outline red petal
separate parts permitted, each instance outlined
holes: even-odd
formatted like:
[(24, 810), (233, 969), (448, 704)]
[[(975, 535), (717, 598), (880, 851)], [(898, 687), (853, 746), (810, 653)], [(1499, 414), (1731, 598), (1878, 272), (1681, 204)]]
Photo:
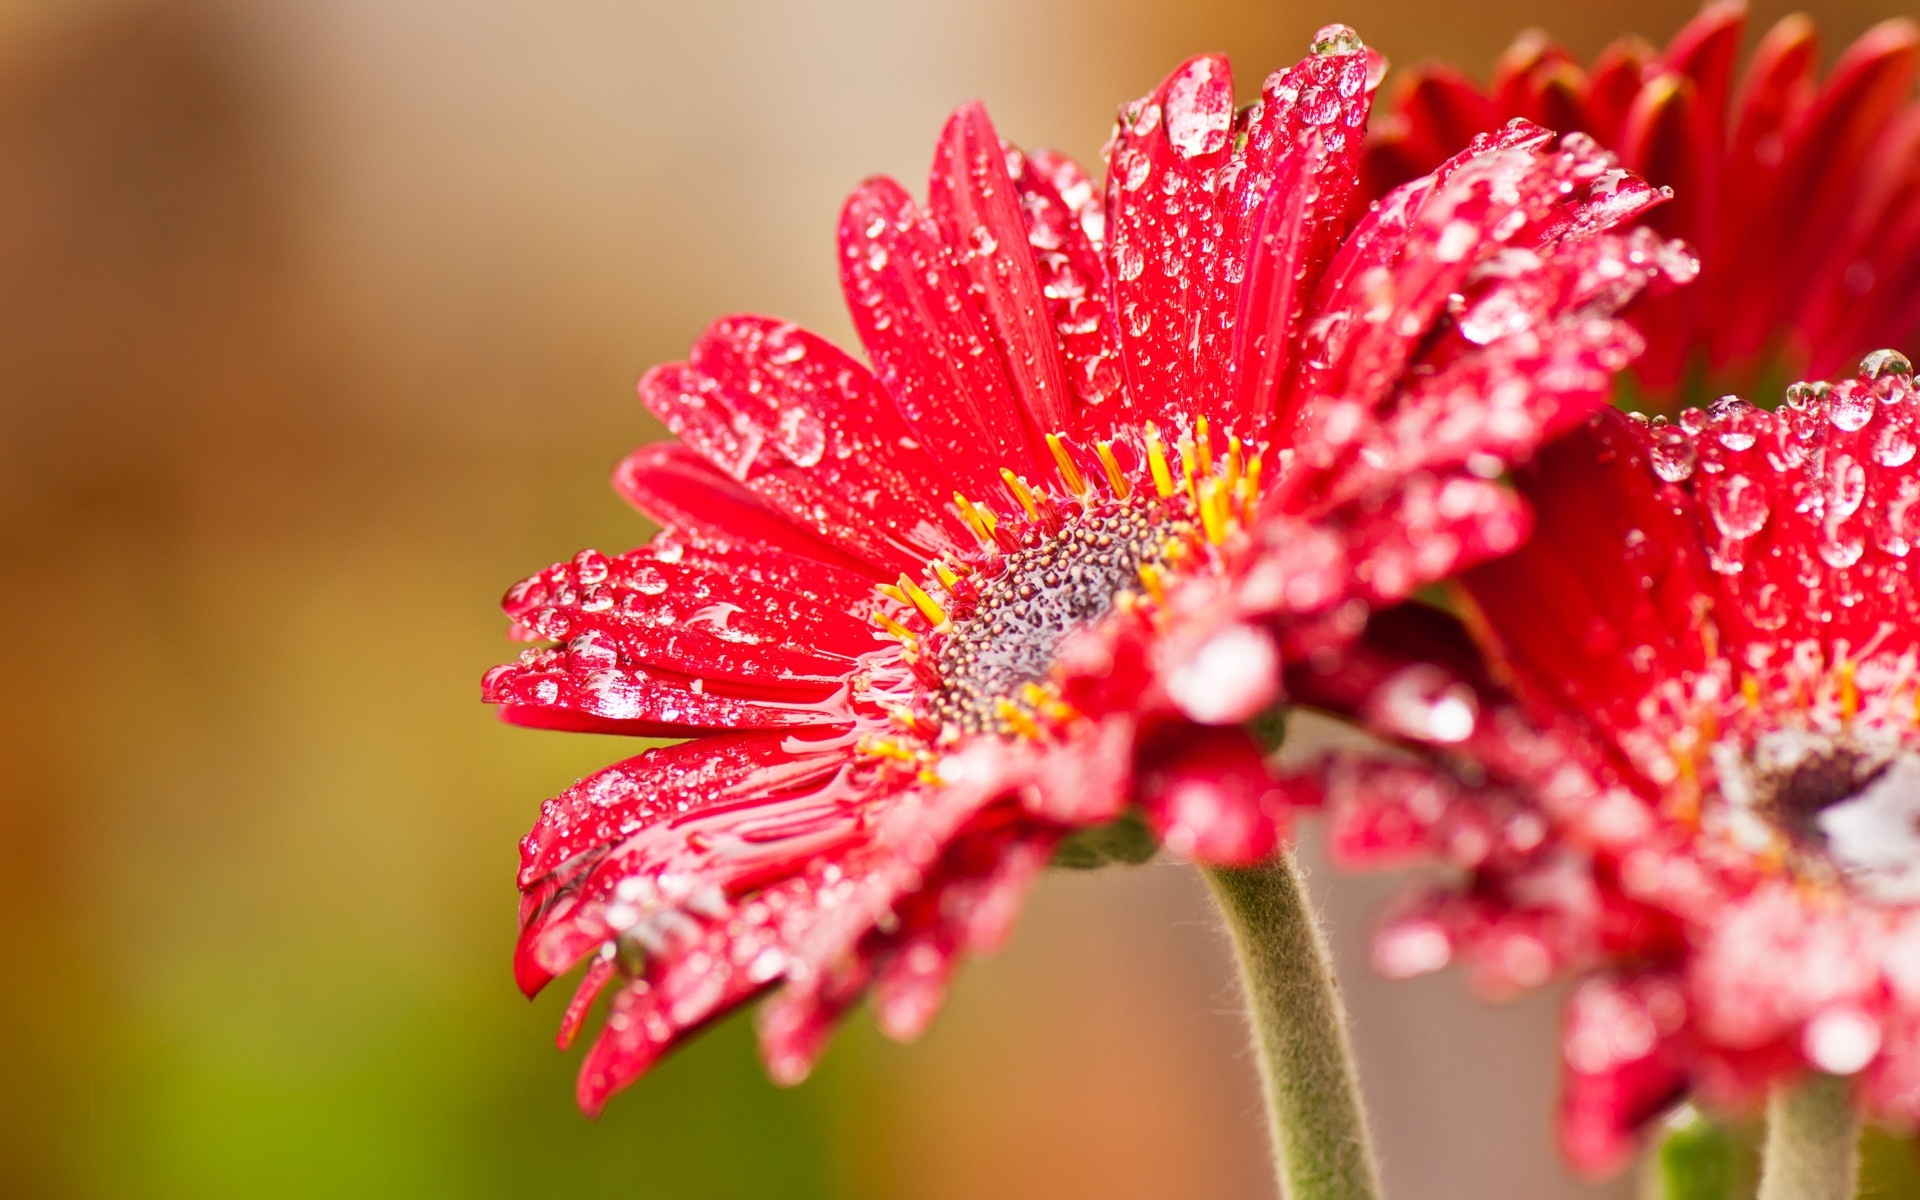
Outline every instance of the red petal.
[(1042, 149), (1026, 156), (1016, 182), (1030, 246), (1053, 327), (1059, 339), (1075, 398), (1076, 426), (1090, 441), (1111, 440), (1119, 429), (1140, 423), (1124, 385), (1117, 326), (1108, 303), (1109, 283), (1100, 244), (1105, 221), (1104, 204), (1097, 187), (1079, 166), (1065, 157)]
[(530, 636), (565, 643), (570, 665), (588, 671), (619, 667), (649, 667), (730, 684), (763, 696), (794, 690), (817, 697), (845, 677), (856, 658), (876, 648), (872, 628), (853, 614), (874, 602), (870, 583), (818, 563), (765, 550), (758, 554), (722, 553), (718, 563), (669, 542), (610, 559), (590, 550), (519, 583), (509, 592), (503, 607)]
[(969, 292), (967, 281), (931, 224), (906, 192), (891, 179), (872, 179), (850, 196), (842, 212), (839, 231), (842, 285), (855, 326), (882, 382), (921, 443), (975, 500), (1003, 493), (999, 470), (1004, 466), (1035, 476), (1040, 462), (1029, 451), (1039, 433), (1026, 427), (1016, 395)]
[(1641, 981), (1588, 980), (1568, 1004), (1563, 1035), (1566, 1065), (1558, 1124), (1561, 1149), (1578, 1171), (1598, 1177), (1618, 1171), (1634, 1157), (1642, 1128), (1683, 1094), (1689, 1080), (1675, 1064), (1671, 1016), (1664, 1010), (1678, 1006), (1684, 1014), (1684, 1004), (1672, 982), (1651, 978)]
[(672, 431), (728, 475), (746, 485), (792, 521), (852, 556), (897, 570), (916, 568), (930, 557), (954, 551), (965, 535), (946, 502), (954, 483), (924, 452), (913, 449), (908, 429), (868, 369), (825, 341), (796, 327), (763, 317), (735, 316), (715, 322), (694, 346), (691, 363), (655, 368), (640, 382), (640, 398)]
[(1071, 430), (1071, 397), (1059, 346), (1033, 257), (1026, 249), (1027, 233), (1003, 146), (983, 107), (976, 103), (962, 106), (950, 118), (936, 149), (929, 185), (929, 213), (970, 282), (987, 326), (1002, 353), (1007, 375), (1033, 427), (1045, 433)]
[[(1588, 87), (1588, 115), (1591, 132), (1602, 145), (1615, 146), (1628, 111), (1639, 94), (1645, 73), (1660, 56), (1658, 51), (1639, 38), (1629, 37), (1609, 45), (1595, 61)], [(1716, 157), (1720, 152), (1722, 142), (1714, 141)]]
[(1183, 64), (1150, 96), (1123, 110), (1110, 151), (1107, 193), (1109, 241), (1107, 255), (1129, 391), (1143, 412), (1172, 431), (1185, 432), (1196, 415), (1221, 412), (1226, 399), (1233, 289), (1225, 277), (1220, 230), (1223, 212), (1219, 173), (1230, 157), (1234, 102), (1231, 68), (1222, 56), (1202, 56)]
[(639, 670), (580, 671), (571, 666), (560, 651), (549, 651), (529, 661), (495, 667), (483, 679), (483, 700), (501, 706), (500, 716), (509, 723), (534, 728), (653, 737), (683, 737), (693, 733), (731, 729), (788, 728), (845, 722), (851, 718), (843, 706), (822, 701), (736, 698), (709, 692), (693, 692), (686, 678), (643, 675)]
[(1610, 732), (1637, 729), (1643, 721), (1638, 702), (1656, 682), (1699, 667), (1702, 653), (1693, 600), (1708, 586), (1692, 522), (1675, 513), (1673, 498), (1663, 494), (1649, 464), (1643, 437), (1627, 418), (1603, 412), (1591, 426), (1549, 448), (1521, 478), (1536, 511), (1536, 533), (1517, 554), (1478, 567), (1464, 578), (1520, 683), (1534, 696), (1549, 696), (1591, 715)]
[(1691, 79), (1703, 127), (1703, 141), (1717, 163), (1725, 144), (1728, 106), (1732, 81), (1746, 19), (1746, 6), (1743, 0), (1718, 0), (1709, 4), (1675, 35), (1662, 58), (1664, 66)]
[(1258, 745), (1240, 728), (1180, 725), (1160, 731), (1142, 752), (1138, 799), (1149, 824), (1169, 852), (1177, 858), (1230, 866), (1249, 866), (1267, 860), (1279, 849), (1289, 825), (1285, 795), (1268, 769)]
[(1406, 119), (1406, 140), (1412, 155), (1423, 165), (1416, 175), (1429, 171), (1467, 145), (1478, 134), (1491, 131), (1500, 124), (1501, 114), (1492, 101), (1471, 78), (1449, 65), (1432, 63), (1416, 67), (1400, 84), (1394, 108)]
[(671, 443), (654, 443), (637, 448), (615, 468), (613, 489), (640, 511), (669, 529), (682, 530), (713, 540), (764, 546), (879, 579), (892, 579), (894, 571), (849, 556), (798, 527), (686, 447)]

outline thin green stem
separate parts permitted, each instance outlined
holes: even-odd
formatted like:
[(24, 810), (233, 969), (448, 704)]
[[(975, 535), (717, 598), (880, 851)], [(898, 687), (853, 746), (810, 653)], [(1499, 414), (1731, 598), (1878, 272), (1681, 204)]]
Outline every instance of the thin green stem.
[(1858, 1180), (1861, 1123), (1845, 1080), (1828, 1076), (1821, 1076), (1775, 1091), (1769, 1102), (1767, 1130), (1758, 1200), (1853, 1200)]
[(1203, 872), (1226, 918), (1237, 956), (1269, 1118), (1276, 1174), (1287, 1200), (1378, 1200), (1380, 1189), (1344, 1015), (1325, 938), (1307, 899), (1298, 870), (1290, 855), (1255, 869), (1206, 868)]

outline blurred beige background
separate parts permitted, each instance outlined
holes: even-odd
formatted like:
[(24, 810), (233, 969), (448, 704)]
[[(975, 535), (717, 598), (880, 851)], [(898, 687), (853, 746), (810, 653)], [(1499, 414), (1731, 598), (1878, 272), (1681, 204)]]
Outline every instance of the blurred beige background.
[[(1010, 952), (966, 971), (941, 1022), (919, 1047), (885, 1045), (857, 1018), (814, 1081), (792, 1093), (762, 1083), (742, 1023), (721, 1028), (588, 1124), (570, 1106), (573, 1057), (550, 1048), (560, 995), (527, 1006), (510, 983), (514, 847), (541, 799), (628, 746), (500, 727), (476, 701), (480, 670), (510, 653), (493, 600), (516, 578), (584, 545), (624, 549), (649, 532), (604, 486), (615, 458), (658, 432), (631, 399), (632, 380), (725, 310), (771, 310), (843, 337), (831, 236), (841, 196), (864, 174), (892, 172), (917, 189), (945, 112), (979, 95), (1010, 138), (1095, 156), (1114, 109), (1192, 51), (1231, 51), (1248, 93), (1328, 20), (1347, 20), (1398, 63), (1447, 56), (1478, 71), (1525, 24), (1545, 24), (1586, 54), (1628, 29), (1664, 39), (1688, 13), (1665, 4), (1479, 5), (1000, 0), (655, 3), (649, 0), (7, 0), (0, 4), (0, 615), (10, 635), (0, 687), (0, 1192), (29, 1197), (546, 1195), (587, 1188), (661, 1197), (1269, 1196), (1258, 1109), (1221, 939), (1191, 873), (1169, 866), (1046, 879)], [(1554, 1014), (1550, 998), (1487, 1011), (1451, 976), (1388, 988), (1366, 976), (1361, 939), (1387, 882), (1338, 880), (1314, 877), (1330, 909), (1393, 1195), (1405, 1200), (1627, 1196), (1565, 1179), (1549, 1146)], [(1901, 7), (1877, 0), (1820, 6), (1835, 43)]]

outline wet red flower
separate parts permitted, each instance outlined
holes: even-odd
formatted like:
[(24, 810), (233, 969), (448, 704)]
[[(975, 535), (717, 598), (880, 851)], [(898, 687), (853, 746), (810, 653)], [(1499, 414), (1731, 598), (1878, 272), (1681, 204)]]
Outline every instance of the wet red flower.
[(1567, 1014), (1562, 1142), (1576, 1164), (1601, 1171), (1622, 1163), (1637, 1128), (1689, 1089), (1720, 1105), (1753, 1104), (1771, 1084), (1814, 1070), (1855, 1078), (1861, 1104), (1897, 1121), (1920, 1119), (1920, 625), (1911, 559), (1920, 531), (1920, 396), (1905, 358), (1883, 350), (1846, 383), (1796, 385), (1773, 414), (1732, 398), (1668, 424), (1607, 412), (1517, 473), (1539, 523), (1524, 549), (1463, 576), (1479, 652), (1450, 617), (1409, 605), (1380, 618), (1340, 675), (1301, 673), (1295, 688), (1419, 752), (1416, 759), (1328, 758), (1299, 782), (1323, 788), (1335, 856), (1360, 865), (1439, 857), (1465, 876), (1406, 905), (1377, 934), (1375, 963), (1389, 975), (1413, 975), (1463, 960), (1482, 989), (1497, 995), (1535, 986), (1566, 969), (1587, 970)]
[(484, 679), (508, 721), (551, 728), (694, 738), (611, 766), (549, 802), (522, 847), (519, 979), (528, 992), (588, 961), (562, 1042), (608, 986), (612, 1010), (583, 1067), (578, 1096), (591, 1112), (696, 1026), (778, 986), (759, 1026), (769, 1070), (782, 1081), (805, 1075), (837, 1017), (871, 989), (884, 1030), (910, 1037), (931, 1018), (958, 957), (1005, 937), (1023, 888), (1054, 854), (1122, 853), (1132, 828), (1182, 857), (1246, 865), (1276, 851), (1287, 817), (1244, 721), (1275, 699), (1281, 655), (1324, 650), (1359, 628), (1366, 610), (1520, 540), (1525, 512), (1489, 477), (1605, 402), (1610, 377), (1640, 346), (1614, 311), (1660, 274), (1685, 276), (1692, 260), (1649, 233), (1607, 234), (1658, 196), (1580, 138), (1550, 152), (1544, 130), (1508, 129), (1353, 219), (1351, 192), (1378, 61), (1337, 27), (1239, 112), (1225, 59), (1195, 58), (1119, 117), (1104, 195), (1067, 159), (1005, 147), (978, 105), (959, 109), (939, 139), (925, 208), (889, 179), (869, 180), (847, 202), (840, 225), (842, 283), (871, 368), (807, 332), (765, 317), (726, 317), (638, 390), (679, 441), (641, 447), (616, 470), (616, 490), (664, 527), (646, 547), (610, 558), (590, 550), (520, 583), (505, 599), (518, 636), (540, 644)]
[(1920, 61), (1920, 29), (1904, 18), (1876, 26), (1843, 52), (1823, 80), (1818, 77), (1818, 32), (1808, 17), (1788, 16), (1767, 32), (1737, 80), (1736, 63), (1746, 15), (1743, 3), (1710, 4), (1662, 51), (1635, 38), (1618, 42), (1587, 65), (1538, 31), (1524, 35), (1500, 59), (1487, 89), (1445, 65), (1422, 65), (1398, 80), (1391, 112), (1377, 122), (1364, 167), (1375, 193), (1429, 170), (1476, 135), (1518, 116), (1561, 131), (1583, 130), (1618, 153), (1626, 167), (1675, 190), (1674, 200), (1648, 218), (1654, 227), (1694, 245), (1702, 261), (1701, 282), (1643, 310), (1637, 322), (1651, 344), (1634, 372), (1663, 405), (1684, 385), (1696, 396), (1846, 371), (1863, 352), (1886, 344), (1912, 350), (1920, 343), (1920, 107), (1910, 96)]

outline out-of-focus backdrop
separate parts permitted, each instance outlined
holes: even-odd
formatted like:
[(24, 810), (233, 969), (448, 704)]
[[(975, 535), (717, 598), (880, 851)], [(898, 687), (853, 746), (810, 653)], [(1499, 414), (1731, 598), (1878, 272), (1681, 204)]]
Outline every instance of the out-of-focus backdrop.
[[(965, 970), (943, 1019), (918, 1047), (890, 1046), (856, 1019), (812, 1083), (782, 1092), (761, 1080), (743, 1021), (721, 1027), (588, 1123), (569, 1098), (575, 1059), (550, 1045), (562, 996), (527, 1004), (509, 978), (515, 844), (542, 799), (627, 746), (501, 727), (476, 700), (481, 669), (511, 652), (493, 601), (513, 579), (586, 545), (622, 550), (649, 533), (604, 484), (617, 456), (659, 432), (631, 398), (631, 381), (729, 309), (770, 310), (844, 337), (831, 237), (841, 196), (870, 172), (918, 182), (946, 111), (982, 96), (1008, 137), (1096, 158), (1113, 110), (1190, 52), (1231, 51), (1248, 95), (1328, 20), (1346, 20), (1397, 63), (1444, 56), (1481, 72), (1513, 33), (1540, 23), (1586, 54), (1627, 30), (1664, 40), (1688, 14), (1672, 3), (1152, 0), (554, 0), (8, 0), (0, 6), (0, 615), (9, 641), (0, 683), (0, 1193), (24, 1197), (516, 1196), (606, 1193), (662, 1197), (1268, 1197), (1259, 1111), (1220, 935), (1190, 872), (1168, 865), (1044, 880), (1008, 953)], [(1367, 977), (1361, 940), (1387, 884), (1321, 873), (1393, 1194), (1411, 1200), (1627, 1196), (1565, 1178), (1549, 1145), (1555, 1015), (1551, 996), (1489, 1011), (1452, 976), (1389, 987)], [(1836, 45), (1907, 0), (1833, 0), (1819, 11)]]

